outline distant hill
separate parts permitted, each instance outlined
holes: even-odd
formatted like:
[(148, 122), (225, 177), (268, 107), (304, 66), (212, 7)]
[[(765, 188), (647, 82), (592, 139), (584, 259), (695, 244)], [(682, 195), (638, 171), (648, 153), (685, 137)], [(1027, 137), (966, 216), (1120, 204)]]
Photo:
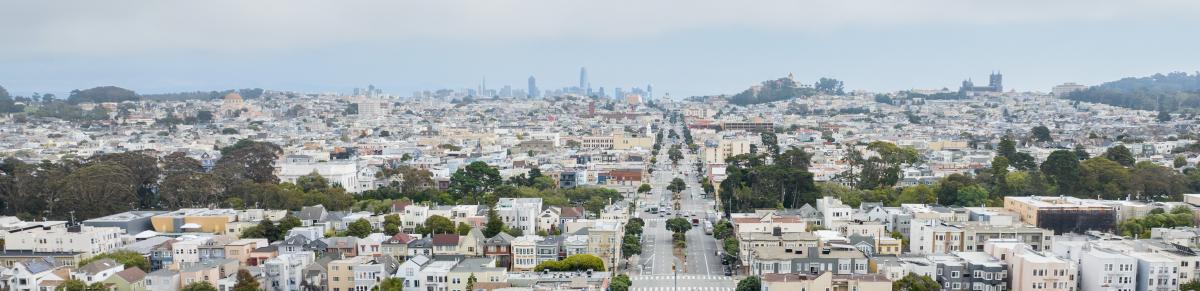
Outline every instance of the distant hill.
[(1200, 111), (1200, 72), (1193, 74), (1182, 72), (1175, 72), (1164, 75), (1158, 74), (1146, 77), (1129, 78), (1108, 82), (1079, 91), (1072, 92), (1066, 95), (1066, 99), (1104, 104), (1135, 109), (1164, 111), (1168, 112), (1183, 111)]
[(734, 95), (729, 98), (730, 102), (737, 105), (747, 105), (765, 103), (790, 99), (798, 97), (805, 97), (820, 94), (827, 94), (840, 95), (844, 94), (842, 82), (835, 79), (827, 78), (822, 78), (812, 86), (803, 85), (796, 82), (790, 74), (788, 77), (765, 81), (738, 94)]
[[(194, 100), (209, 100), (221, 98), (235, 90), (225, 90), (221, 91), (203, 91), (151, 94), (142, 95), (142, 99), (151, 100), (173, 101)], [(236, 90), (244, 99), (253, 99), (261, 97), (265, 89), (257, 88), (245, 88)]]
[(139, 100), (139, 96), (134, 91), (114, 86), (104, 86), (83, 90), (73, 90), (67, 100), (69, 104), (90, 103), (133, 101)]

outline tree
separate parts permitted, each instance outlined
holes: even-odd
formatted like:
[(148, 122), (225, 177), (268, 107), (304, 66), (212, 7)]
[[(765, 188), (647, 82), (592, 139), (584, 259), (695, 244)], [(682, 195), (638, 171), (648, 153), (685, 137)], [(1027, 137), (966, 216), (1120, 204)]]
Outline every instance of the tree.
[(958, 191), (960, 188), (975, 184), (975, 180), (970, 177), (959, 173), (955, 173), (942, 178), (937, 182), (935, 186), (937, 194), (938, 202), (943, 205), (962, 205), (957, 202), (958, 197)]
[(1118, 146), (1111, 147), (1106, 150), (1103, 156), (1108, 159), (1116, 162), (1126, 167), (1133, 167), (1136, 161), (1131, 151), (1123, 145), (1116, 145)]
[(450, 185), (450, 193), (457, 199), (462, 200), (467, 197), (471, 197), (473, 203), (480, 203), (482, 195), (489, 193), (502, 183), (498, 170), (481, 161), (476, 161), (457, 171), (451, 176)]
[(71, 104), (88, 103), (104, 103), (108, 102), (119, 103), (125, 101), (135, 101), (140, 98), (134, 91), (114, 86), (101, 86), (83, 90), (73, 90), (66, 101)]
[(201, 280), (196, 282), (185, 285), (180, 291), (218, 291), (212, 284), (207, 281)]
[(1185, 157), (1181, 155), (1180, 156), (1176, 156), (1173, 161), (1173, 166), (1176, 168), (1182, 168), (1186, 166), (1187, 165), (1187, 161)]
[(1172, 119), (1170, 114), (1166, 111), (1159, 111), (1155, 119), (1159, 122), (1164, 122), (1164, 123), (1169, 121)]
[(625, 274), (620, 274), (613, 278), (609, 286), (609, 291), (628, 291), (632, 284), (631, 279)]
[(484, 228), (483, 232), (485, 236), (489, 238), (493, 237), (498, 234), (504, 230), (504, 225), (494, 206), (490, 207), (487, 216), (487, 221)]
[(401, 224), (401, 217), (397, 214), (390, 214), (385, 216), (384, 217), (384, 230), (386, 235), (391, 236), (398, 234), (400, 229), (399, 228)]
[(50, 204), (54, 206), (64, 207), (59, 211), (72, 212), (81, 217), (98, 217), (109, 214), (127, 211), (135, 206), (137, 199), (136, 188), (140, 183), (129, 169), (117, 163), (101, 161), (89, 163), (73, 172), (60, 182), (62, 187), (58, 190), (72, 195), (64, 195), (58, 205)]
[(216, 163), (213, 170), (225, 183), (227, 187), (238, 184), (243, 180), (248, 180), (258, 183), (278, 184), (279, 180), (274, 174), (274, 164), (283, 150), (277, 145), (267, 142), (259, 142), (243, 139), (233, 145), (221, 149), (221, 157)]
[(469, 290), (475, 290), (475, 284), (477, 283), (477, 279), (474, 273), (471, 273), (468, 278), (466, 284), (466, 289)]
[(86, 283), (80, 280), (76, 279), (69, 279), (60, 283), (54, 290), (57, 291), (88, 291)]
[(938, 283), (928, 276), (920, 276), (914, 273), (910, 273), (899, 280), (893, 282), (892, 290), (905, 291), (939, 291), (941, 286)]
[(1004, 197), (1010, 195), (1010, 190), (1007, 183), (1008, 167), (1009, 163), (1008, 159), (1002, 156), (997, 156), (992, 161), (990, 170), (991, 170), (992, 181), (991, 182), (992, 188), (997, 197)]
[(283, 235), (278, 227), (270, 220), (265, 218), (260, 221), (258, 225), (244, 229), (241, 235), (241, 238), (265, 238), (269, 241), (277, 241), (282, 239)]
[(666, 228), (671, 231), (677, 233), (683, 233), (689, 231), (692, 227), (689, 221), (684, 218), (677, 217), (666, 220)]
[(642, 194), (644, 194), (649, 192), (652, 190), (652, 186), (648, 184), (642, 183), (637, 190), (637, 193)]
[(424, 235), (439, 234), (450, 234), (456, 232), (455, 226), (451, 220), (445, 217), (437, 215), (430, 215), (418, 229), (418, 232)]
[(822, 77), (814, 84), (813, 88), (820, 92), (824, 94), (835, 95), (844, 95), (844, 91), (843, 82), (836, 79)]
[(1041, 142), (1049, 142), (1053, 141), (1051, 136), (1050, 131), (1046, 126), (1042, 125), (1038, 125), (1031, 129), (1031, 134), (1036, 141)]
[(1110, 160), (1102, 156), (1088, 159), (1080, 163), (1082, 193), (1094, 193), (1099, 195), (1103, 199), (1121, 199), (1125, 197), (1126, 192), (1131, 186), (1131, 171), (1118, 163)]
[(684, 191), (687, 187), (685, 182), (680, 178), (674, 178), (667, 187), (667, 190), (676, 193)]
[(1132, 172), (1132, 180), (1130, 192), (1140, 194), (1140, 198), (1155, 201), (1181, 201), (1183, 192), (1187, 190), (1185, 179), (1174, 170), (1148, 161), (1144, 161), (1136, 164)]
[(1059, 194), (1070, 194), (1075, 193), (1079, 189), (1080, 173), (1080, 164), (1076, 155), (1070, 151), (1064, 150), (1056, 150), (1049, 155), (1047, 159), (1041, 166), (1041, 172), (1056, 185)]
[(1194, 279), (1184, 283), (1181, 283), (1180, 288), (1181, 291), (1200, 291), (1200, 280), (1196, 279)]
[(1080, 160), (1085, 160), (1090, 158), (1090, 155), (1082, 145), (1078, 144), (1076, 144), (1073, 149), (1073, 151)]
[(104, 259), (111, 259), (123, 265), (125, 268), (136, 267), (144, 271), (148, 271), (150, 267), (149, 263), (142, 254), (134, 251), (124, 250), (115, 251), (99, 254), (79, 262), (78, 266), (82, 267), (93, 262)]
[(464, 222), (460, 222), (457, 226), (455, 230), (455, 233), (459, 235), (466, 235), (471, 232), (472, 227)]
[(733, 232), (733, 228), (731, 223), (727, 220), (722, 219), (716, 223), (713, 227), (713, 235), (715, 239), (724, 239), (732, 236)]
[(757, 276), (749, 276), (739, 281), (735, 289), (737, 291), (759, 291), (761, 288), (761, 279)]
[(641, 247), (640, 240), (634, 235), (628, 234), (623, 237), (622, 242), (622, 253), (623, 257), (627, 258), (633, 255), (640, 254), (641, 252)]
[(630, 218), (627, 222), (625, 226), (625, 233), (631, 235), (639, 236), (642, 234), (644, 225), (644, 220), (640, 218)]
[(237, 283), (233, 286), (232, 291), (256, 291), (260, 290), (260, 285), (256, 278), (246, 269), (239, 269), (237, 273)]
[(348, 236), (352, 236), (360, 238), (364, 238), (372, 233), (374, 229), (370, 223), (365, 218), (361, 218), (347, 225), (346, 234)]
[(904, 188), (897, 200), (897, 203), (904, 204), (932, 204), (937, 202), (937, 196), (932, 189), (925, 185), (921, 184), (921, 185), (912, 186)]
[(958, 189), (958, 197), (957, 201), (959, 205), (971, 207), (977, 207), (986, 206), (989, 195), (988, 191), (984, 188), (978, 185), (972, 185)]
[(594, 255), (588, 254), (575, 254), (567, 257), (559, 261), (546, 261), (538, 264), (534, 269), (536, 272), (540, 272), (544, 270), (564, 272), (569, 271), (578, 271), (595, 270), (593, 271), (605, 270), (603, 260)]
[(778, 156), (780, 152), (780, 148), (778, 143), (778, 139), (777, 135), (773, 132), (765, 132), (760, 134), (760, 138), (762, 143), (766, 146), (768, 150), (768, 154), (774, 156)]
[(397, 277), (387, 277), (382, 280), (376, 288), (379, 289), (376, 291), (403, 291), (403, 286), (404, 282), (403, 278)]
[(722, 242), (723, 246), (722, 246), (725, 253), (732, 256), (736, 256), (740, 251), (740, 245), (735, 237), (730, 236), (725, 238)]

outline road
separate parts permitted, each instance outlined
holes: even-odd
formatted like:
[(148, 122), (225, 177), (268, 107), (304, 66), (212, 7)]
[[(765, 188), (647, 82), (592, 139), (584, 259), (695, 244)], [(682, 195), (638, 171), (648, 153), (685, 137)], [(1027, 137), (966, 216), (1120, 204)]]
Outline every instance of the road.
[[(640, 198), (641, 204), (656, 207), (663, 203), (673, 208), (671, 193), (665, 189), (674, 178), (680, 178), (684, 180), (687, 187), (681, 194), (681, 209), (674, 209), (669, 216), (648, 213), (641, 209), (637, 209), (646, 223), (643, 232), (641, 266), (631, 271), (633, 284), (631, 291), (733, 291), (738, 278), (723, 275), (724, 270), (716, 253), (719, 243), (710, 235), (705, 234), (702, 222), (686, 233), (687, 246), (685, 250), (686, 263), (673, 255), (672, 233), (665, 228), (665, 221), (684, 212), (694, 214), (690, 217), (680, 216), (690, 220), (695, 217), (702, 221), (707, 220), (707, 215), (715, 215), (712, 199), (705, 199), (695, 167), (698, 157), (689, 152), (682, 139), (670, 139), (665, 128), (663, 145), (657, 157), (657, 163), (649, 180), (653, 190)], [(684, 158), (679, 161), (678, 166), (672, 164), (667, 154), (672, 144), (678, 144), (683, 148)], [(682, 136), (682, 127), (675, 125), (668, 125), (678, 133)], [(672, 272), (672, 266), (676, 266), (678, 273)]]

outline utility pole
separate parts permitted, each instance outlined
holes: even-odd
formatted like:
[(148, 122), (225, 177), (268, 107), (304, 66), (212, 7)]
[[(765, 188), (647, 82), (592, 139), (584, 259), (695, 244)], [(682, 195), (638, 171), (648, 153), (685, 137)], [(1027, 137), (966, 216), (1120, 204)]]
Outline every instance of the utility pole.
[(678, 291), (678, 280), (676, 263), (673, 263), (672, 265), (672, 269), (674, 281), (674, 285), (673, 289), (674, 291)]

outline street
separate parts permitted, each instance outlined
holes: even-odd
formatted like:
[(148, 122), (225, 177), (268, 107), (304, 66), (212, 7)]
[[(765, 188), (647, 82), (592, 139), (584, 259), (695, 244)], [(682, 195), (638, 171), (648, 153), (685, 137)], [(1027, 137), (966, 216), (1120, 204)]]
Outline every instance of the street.
[[(657, 163), (650, 178), (651, 192), (640, 199), (641, 203), (650, 207), (657, 207), (661, 204), (674, 208), (671, 191), (666, 190), (672, 179), (679, 178), (685, 181), (686, 187), (681, 193), (681, 209), (673, 209), (669, 215), (650, 214), (643, 208), (637, 209), (646, 223), (643, 232), (641, 267), (634, 269), (631, 276), (633, 284), (630, 290), (639, 291), (732, 291), (736, 283), (736, 277), (725, 276), (723, 267), (715, 252), (720, 248), (718, 242), (710, 235), (705, 234), (703, 221), (709, 220), (709, 215), (715, 215), (712, 199), (705, 199), (699, 180), (699, 173), (695, 173), (695, 164), (698, 160), (698, 156), (690, 153), (681, 138), (671, 139), (664, 133), (663, 144), (657, 157)], [(673, 255), (672, 233), (665, 228), (666, 220), (677, 216), (690, 220), (694, 218), (701, 221), (685, 234), (687, 243), (684, 252), (686, 263)], [(679, 144), (685, 154), (676, 167), (671, 161), (667, 152), (673, 144)], [(682, 134), (682, 127), (671, 125), (677, 133)], [(678, 273), (673, 273), (672, 266), (676, 266)], [(684, 212), (693, 216), (683, 216)]]

